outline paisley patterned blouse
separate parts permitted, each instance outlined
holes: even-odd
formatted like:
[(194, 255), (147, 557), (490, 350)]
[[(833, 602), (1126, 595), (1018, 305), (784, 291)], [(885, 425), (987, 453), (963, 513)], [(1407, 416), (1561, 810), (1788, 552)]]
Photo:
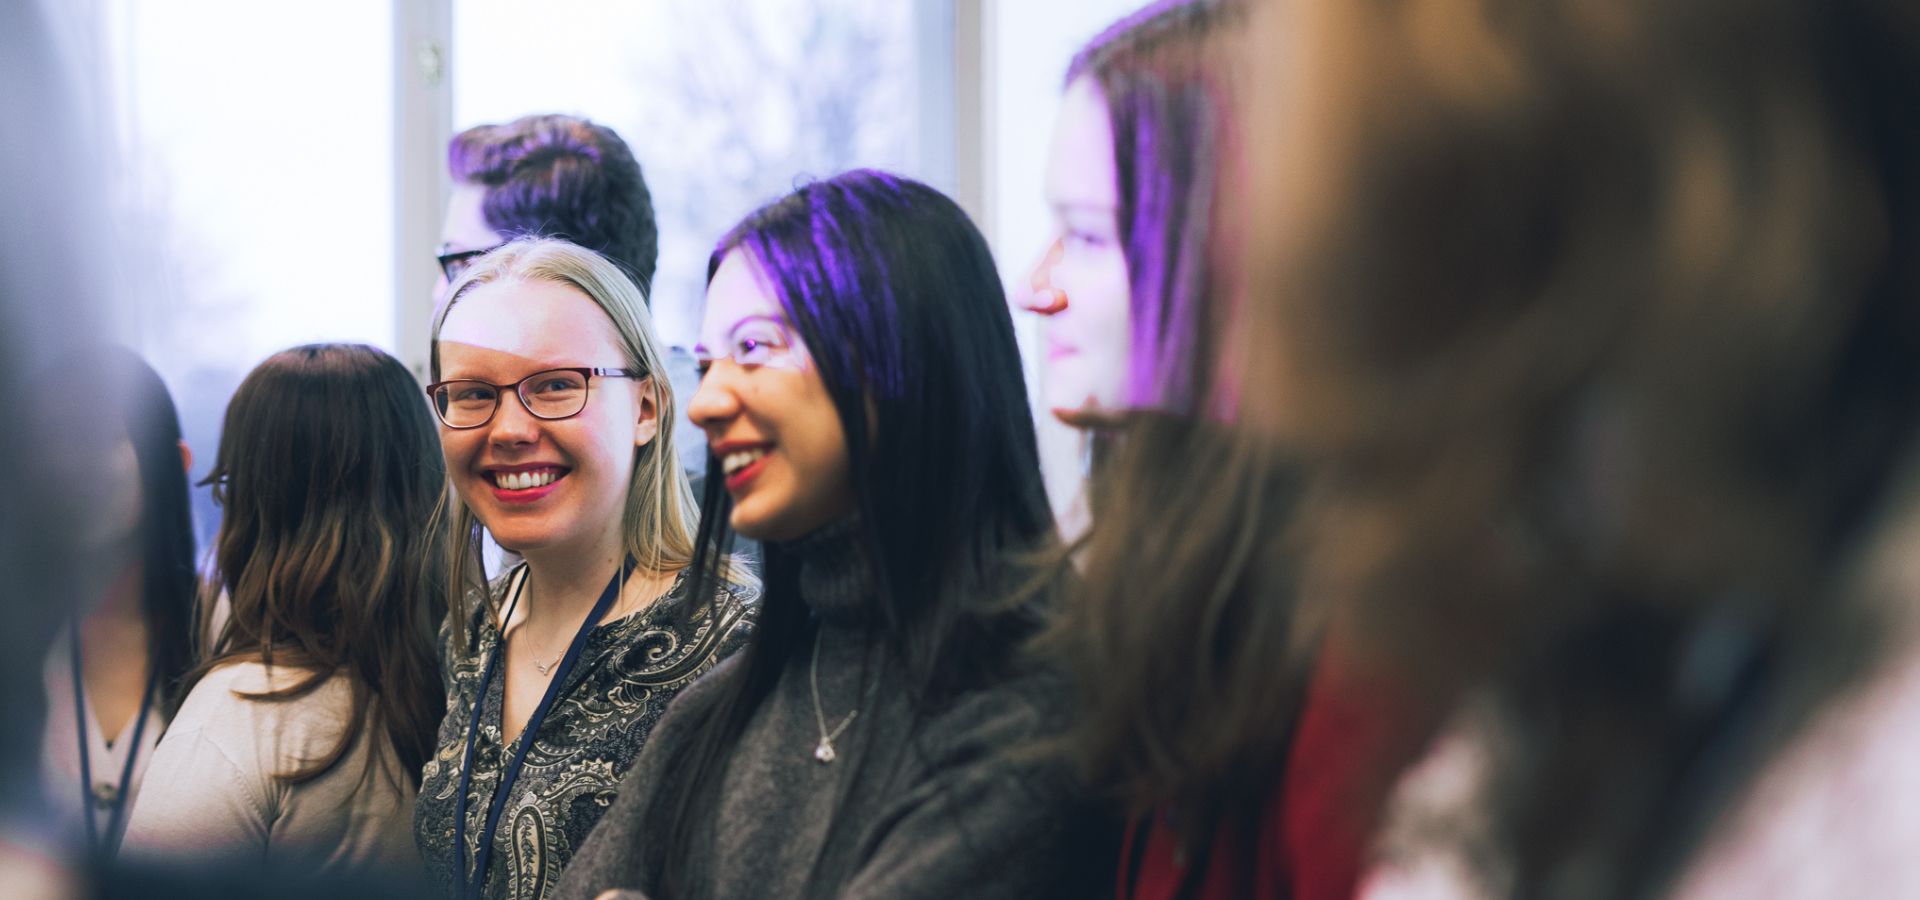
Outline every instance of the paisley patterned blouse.
[[(489, 864), (486, 897), (539, 900), (557, 884), (562, 869), (614, 800), (618, 784), (637, 757), (648, 734), (678, 691), (745, 643), (757, 608), (757, 593), (729, 583), (700, 619), (686, 627), (676, 621), (687, 602), (685, 572), (647, 611), (597, 626), (589, 635), (579, 659), (534, 740), (502, 814)], [(425, 765), (414, 815), (415, 838), (428, 871), (450, 896), (458, 892), (463, 869), (471, 867), (485, 816), (506, 763), (500, 724), (505, 678), (498, 672), (488, 685), (475, 752), (468, 805), (467, 846), (456, 862), (454, 818), (469, 723), (484, 662), (498, 644), (498, 632), (491, 624), (523, 564), (489, 584), (490, 602), (475, 610), (466, 626), (472, 653), (451, 646), (451, 627), (441, 627), (441, 661), (449, 708), (438, 732), (438, 751)]]

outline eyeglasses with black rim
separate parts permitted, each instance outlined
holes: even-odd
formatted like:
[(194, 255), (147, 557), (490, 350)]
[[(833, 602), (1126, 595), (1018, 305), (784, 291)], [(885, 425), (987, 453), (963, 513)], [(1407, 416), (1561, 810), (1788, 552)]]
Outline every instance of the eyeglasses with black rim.
[(436, 259), (446, 279), (450, 283), (457, 280), (462, 273), (471, 266), (474, 261), (504, 246), (503, 242), (487, 248), (452, 251), (447, 244), (441, 245), (436, 254)]
[(590, 367), (565, 367), (536, 372), (512, 384), (498, 384), (472, 379), (447, 380), (427, 385), (426, 391), (440, 420), (449, 428), (460, 430), (480, 427), (488, 423), (497, 411), (504, 393), (514, 393), (530, 415), (543, 420), (559, 420), (578, 415), (587, 405), (591, 377), (643, 378), (648, 374), (638, 369)]

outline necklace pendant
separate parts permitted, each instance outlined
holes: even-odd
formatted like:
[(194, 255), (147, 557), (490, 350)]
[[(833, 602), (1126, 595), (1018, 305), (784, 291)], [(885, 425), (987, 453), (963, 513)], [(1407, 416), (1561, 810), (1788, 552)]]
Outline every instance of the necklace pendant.
[(832, 763), (836, 758), (836, 753), (830, 741), (823, 738), (814, 751), (814, 758), (823, 765)]

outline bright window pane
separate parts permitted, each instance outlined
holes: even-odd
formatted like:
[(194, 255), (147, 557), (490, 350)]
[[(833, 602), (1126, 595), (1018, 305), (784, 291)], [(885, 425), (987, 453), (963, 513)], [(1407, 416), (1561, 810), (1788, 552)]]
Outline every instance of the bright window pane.
[[(363, 341), (394, 351), (392, 120), (390, 53), (391, 8), (387, 0), (349, 0), (320, 4), (261, 3), (256, 0), (100, 0), (97, 26), (114, 102), (114, 122), (123, 168), (116, 192), (131, 257), (119, 261), (128, 295), (120, 302), (122, 338), (142, 350), (172, 385), (201, 476), (213, 460), (226, 403), (239, 380), (262, 358), (292, 345), (325, 340)], [(204, 545), (214, 512), (203, 490), (195, 497)]]
[(708, 253), (717, 238), (746, 212), (790, 189), (801, 176), (828, 176), (846, 168), (871, 165), (917, 176), (913, 3), (899, 0), (557, 0), (539, 5), (537, 15), (522, 0), (454, 0), (454, 129), (548, 111), (585, 116), (614, 129), (631, 145), (644, 170), (655, 203), (660, 235), (660, 257), (652, 305), (662, 338), (677, 345), (693, 342)]

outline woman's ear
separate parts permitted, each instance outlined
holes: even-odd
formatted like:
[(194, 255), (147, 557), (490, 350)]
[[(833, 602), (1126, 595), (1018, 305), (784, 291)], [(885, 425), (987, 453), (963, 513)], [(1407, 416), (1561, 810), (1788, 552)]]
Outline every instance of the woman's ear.
[(655, 383), (651, 375), (638, 382), (638, 414), (635, 427), (635, 446), (640, 447), (650, 443), (659, 433), (658, 408), (654, 398), (654, 389)]
[(182, 460), (183, 469), (190, 474), (193, 463), (193, 454), (187, 443), (182, 439), (178, 444)]

